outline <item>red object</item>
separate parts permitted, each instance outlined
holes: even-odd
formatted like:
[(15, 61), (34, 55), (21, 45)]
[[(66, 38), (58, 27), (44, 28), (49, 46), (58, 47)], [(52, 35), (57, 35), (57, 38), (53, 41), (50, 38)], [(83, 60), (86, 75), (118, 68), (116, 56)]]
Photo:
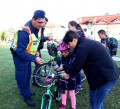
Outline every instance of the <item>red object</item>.
[[(99, 24), (97, 25), (102, 24), (120, 24), (120, 22), (115, 22), (115, 20), (120, 19), (120, 14), (116, 15), (110, 15), (96, 16), (82, 17), (81, 17), (77, 19), (76, 19), (79, 23), (80, 24), (84, 25), (85, 24), (89, 22), (92, 22), (94, 25), (97, 24), (95, 25)], [(105, 22), (100, 22), (100, 21), (104, 21)]]

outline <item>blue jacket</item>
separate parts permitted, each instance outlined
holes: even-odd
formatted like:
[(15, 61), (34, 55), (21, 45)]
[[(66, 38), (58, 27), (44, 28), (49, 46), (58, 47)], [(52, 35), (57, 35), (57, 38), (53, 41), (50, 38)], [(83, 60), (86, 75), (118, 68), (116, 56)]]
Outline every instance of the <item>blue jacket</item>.
[[(26, 50), (27, 46), (29, 42), (29, 36), (27, 32), (25, 31), (19, 31), (18, 33), (18, 37), (17, 50), (16, 49), (17, 56), (23, 60), (30, 61), (35, 61), (36, 57), (37, 56), (27, 53)], [(32, 25), (31, 19), (30, 21), (28, 21), (25, 25), (25, 26), (29, 26), (31, 30), (31, 33), (34, 33), (36, 36), (37, 38), (37, 35), (39, 31), (39, 30), (34, 28)]]

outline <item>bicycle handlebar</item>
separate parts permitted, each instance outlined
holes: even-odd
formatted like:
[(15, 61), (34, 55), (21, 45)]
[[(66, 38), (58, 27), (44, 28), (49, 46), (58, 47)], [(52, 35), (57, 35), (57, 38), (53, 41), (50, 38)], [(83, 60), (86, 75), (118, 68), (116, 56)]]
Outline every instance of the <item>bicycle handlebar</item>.
[[(45, 78), (45, 82), (48, 84), (52, 81), (54, 80), (52, 79), (62, 80), (67, 82), (66, 79), (67, 81), (66, 77), (67, 78), (69, 79), (69, 75), (64, 72), (63, 74), (63, 71), (60, 72), (58, 72), (54, 74), (50, 75), (49, 75)], [(66, 76), (65, 77), (65, 75), (66, 75)]]

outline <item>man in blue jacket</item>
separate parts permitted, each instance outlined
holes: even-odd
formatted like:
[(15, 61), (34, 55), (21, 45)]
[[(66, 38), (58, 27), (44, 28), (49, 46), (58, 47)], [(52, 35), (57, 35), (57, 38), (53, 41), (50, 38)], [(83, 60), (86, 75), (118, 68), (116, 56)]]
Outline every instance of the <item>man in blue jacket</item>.
[(79, 73), (80, 70), (83, 69), (87, 77), (88, 83), (90, 87), (90, 99), (91, 109), (103, 109), (103, 102), (108, 93), (115, 84), (119, 76), (120, 72), (118, 68), (108, 52), (107, 51), (105, 47), (99, 42), (92, 40), (86, 39), (78, 36), (76, 32), (72, 31), (68, 31), (62, 40), (66, 43), (72, 48), (75, 50), (73, 51), (76, 55), (76, 58), (73, 64), (71, 65), (67, 64), (61, 65), (58, 71), (63, 70), (67, 70), (71, 72), (74, 72)]
[(30, 106), (34, 106), (36, 104), (32, 101), (31, 96), (36, 94), (30, 91), (30, 86), (31, 68), (31, 62), (35, 62), (42, 65), (43, 61), (40, 57), (37, 57), (37, 49), (40, 41), (41, 35), (41, 33), (39, 31), (40, 28), (42, 28), (45, 22), (45, 12), (42, 10), (36, 10), (34, 13), (32, 20), (28, 21), (25, 25), (26, 26), (23, 26), (22, 30), (19, 30), (17, 34), (16, 40), (14, 42), (11, 47), (11, 51), (13, 55), (13, 57), (15, 68), (15, 75), (19, 91), (20, 91), (23, 97), (25, 102)]

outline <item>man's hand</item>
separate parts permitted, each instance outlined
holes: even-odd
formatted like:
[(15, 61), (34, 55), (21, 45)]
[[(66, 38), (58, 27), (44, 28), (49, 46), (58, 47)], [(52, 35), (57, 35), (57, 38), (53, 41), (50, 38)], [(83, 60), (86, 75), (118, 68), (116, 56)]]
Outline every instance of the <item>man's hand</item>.
[(60, 43), (61, 41), (58, 39), (54, 39), (54, 42)]
[(60, 69), (56, 69), (56, 71), (62, 71), (64, 69), (62, 63), (59, 68)]
[(39, 56), (39, 52), (36, 52), (35, 56), (36, 55), (38, 58)]
[(44, 59), (43, 61), (40, 57), (36, 57), (35, 62), (37, 62), (39, 64), (43, 64), (44, 63)]
[(54, 40), (53, 39), (53, 37), (49, 36), (48, 37), (48, 41)]

